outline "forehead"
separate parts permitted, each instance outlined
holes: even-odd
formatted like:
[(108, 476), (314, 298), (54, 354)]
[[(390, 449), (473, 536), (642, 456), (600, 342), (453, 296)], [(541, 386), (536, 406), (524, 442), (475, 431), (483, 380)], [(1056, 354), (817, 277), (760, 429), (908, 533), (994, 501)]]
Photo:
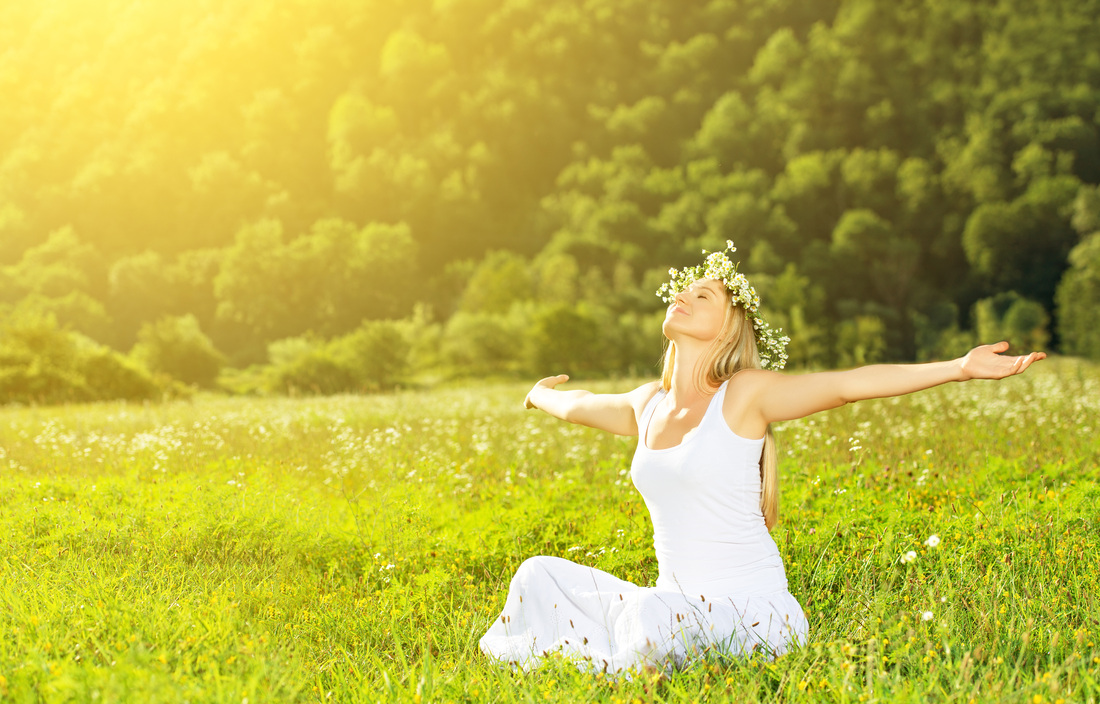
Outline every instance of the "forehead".
[(697, 279), (684, 290), (689, 291), (700, 289), (705, 289), (715, 294), (721, 294), (725, 288), (723, 283), (715, 279)]

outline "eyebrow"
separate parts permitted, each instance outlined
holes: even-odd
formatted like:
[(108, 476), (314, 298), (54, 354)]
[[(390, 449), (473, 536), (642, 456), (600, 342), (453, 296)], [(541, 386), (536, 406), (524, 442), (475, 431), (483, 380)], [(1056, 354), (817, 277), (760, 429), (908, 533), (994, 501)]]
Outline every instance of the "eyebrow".
[(697, 289), (701, 291), (705, 291), (714, 295), (718, 295), (718, 292), (714, 286), (714, 285), (708, 283), (697, 286)]

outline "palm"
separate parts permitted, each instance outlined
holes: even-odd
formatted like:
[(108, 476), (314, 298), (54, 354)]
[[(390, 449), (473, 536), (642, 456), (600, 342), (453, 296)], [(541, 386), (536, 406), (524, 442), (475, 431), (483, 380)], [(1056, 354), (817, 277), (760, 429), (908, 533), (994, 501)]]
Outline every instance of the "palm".
[(1000, 379), (1022, 372), (1034, 362), (1045, 358), (1046, 354), (1042, 352), (1034, 352), (1025, 356), (1007, 356), (1003, 354), (1009, 347), (1008, 342), (1001, 342), (991, 345), (984, 345), (974, 348), (963, 358), (962, 365), (963, 370), (967, 377), (973, 379)]

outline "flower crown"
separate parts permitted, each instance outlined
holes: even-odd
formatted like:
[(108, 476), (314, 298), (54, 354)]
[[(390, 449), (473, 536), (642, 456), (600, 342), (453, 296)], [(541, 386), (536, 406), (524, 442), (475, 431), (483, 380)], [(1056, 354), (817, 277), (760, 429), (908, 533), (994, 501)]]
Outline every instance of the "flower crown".
[[(663, 284), (656, 293), (665, 303), (670, 303), (675, 295), (683, 291), (695, 281), (701, 279), (715, 279), (721, 281), (732, 296), (732, 301), (744, 308), (748, 317), (752, 321), (757, 340), (757, 346), (763, 369), (783, 370), (788, 358), (786, 347), (791, 339), (782, 334), (782, 329), (772, 329), (758, 313), (760, 300), (754, 288), (750, 285), (746, 276), (737, 271), (738, 264), (731, 262), (724, 251), (708, 253), (704, 248), (703, 253), (707, 255), (703, 265), (678, 270), (674, 268), (669, 269), (671, 280)], [(737, 250), (732, 241), (727, 240), (727, 252), (732, 253)]]

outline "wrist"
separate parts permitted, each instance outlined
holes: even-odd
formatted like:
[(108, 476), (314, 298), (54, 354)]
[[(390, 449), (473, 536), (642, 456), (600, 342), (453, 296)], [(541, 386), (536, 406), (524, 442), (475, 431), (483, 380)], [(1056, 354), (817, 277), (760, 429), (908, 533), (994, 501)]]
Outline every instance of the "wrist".
[(529, 409), (541, 409), (542, 407), (539, 401), (545, 388), (537, 384), (529, 391), (525, 400), (525, 407)]
[(972, 377), (967, 372), (965, 365), (966, 357), (964, 356), (951, 361), (953, 378), (954, 381), (969, 381)]

